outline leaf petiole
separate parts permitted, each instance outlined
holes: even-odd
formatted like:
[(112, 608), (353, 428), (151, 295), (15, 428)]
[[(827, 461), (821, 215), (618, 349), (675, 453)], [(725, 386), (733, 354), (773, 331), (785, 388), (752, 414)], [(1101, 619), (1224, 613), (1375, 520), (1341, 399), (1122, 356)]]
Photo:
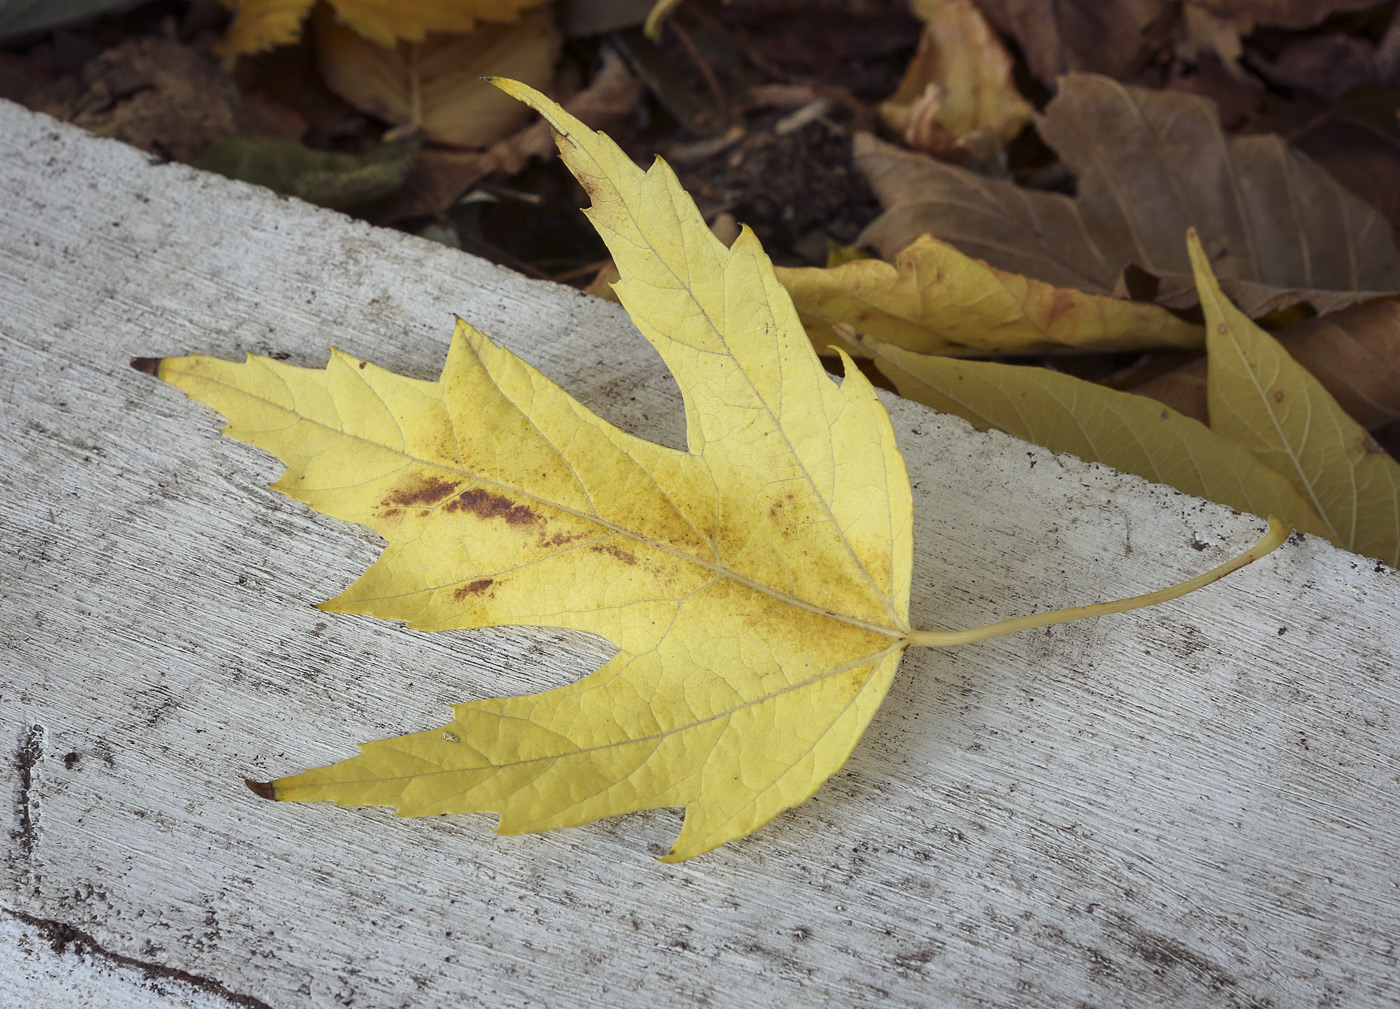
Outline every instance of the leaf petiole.
[(1284, 543), (1293, 530), (1270, 515), (1268, 531), (1262, 539), (1249, 549), (1216, 568), (1183, 582), (1148, 593), (1113, 601), (1067, 608), (1029, 615), (961, 631), (911, 631), (907, 639), (908, 646), (952, 647), (986, 640), (1023, 630), (1138, 609), (1174, 599), (1209, 585), (1267, 555)]

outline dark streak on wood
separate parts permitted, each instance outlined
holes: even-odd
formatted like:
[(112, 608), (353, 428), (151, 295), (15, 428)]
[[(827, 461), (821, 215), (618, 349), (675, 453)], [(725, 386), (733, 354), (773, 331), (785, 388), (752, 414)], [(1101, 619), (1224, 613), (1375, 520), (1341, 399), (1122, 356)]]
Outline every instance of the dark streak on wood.
[(88, 933), (70, 924), (40, 917), (10, 908), (0, 908), (4, 913), (41, 931), (55, 953), (64, 954), (71, 946), (75, 953), (105, 960), (116, 965), (140, 970), (149, 981), (170, 980), (183, 982), (224, 1000), (230, 1005), (258, 1009), (273, 1009), (269, 1004), (251, 995), (236, 993), (213, 979), (198, 976), (182, 970), (112, 952), (105, 948)]
[(22, 734), (16, 758), (19, 783), (17, 800), (18, 814), (18, 825), (11, 835), (26, 858), (32, 854), (37, 838), (37, 815), (31, 795), (34, 783), (34, 768), (43, 758), (44, 728), (40, 724), (30, 724)]

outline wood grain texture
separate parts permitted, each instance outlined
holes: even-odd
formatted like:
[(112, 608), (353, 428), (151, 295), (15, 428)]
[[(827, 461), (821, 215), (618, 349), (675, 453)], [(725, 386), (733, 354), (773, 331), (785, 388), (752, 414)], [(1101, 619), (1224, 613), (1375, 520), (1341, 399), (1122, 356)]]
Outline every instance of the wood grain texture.
[[(498, 269), (457, 252), (191, 171), (0, 103), (0, 459), (0, 721), (11, 800), (0, 906), (81, 931), (110, 957), (182, 973), (231, 1006), (813, 1006), (1310, 1006), (1396, 1001), (1400, 790), (1400, 581), (1392, 570), (1314, 540), (1299, 541), (1221, 584), (1165, 607), (910, 658), (851, 764), (812, 799), (753, 837), (676, 867), (657, 864), (680, 820), (665, 810), (534, 837), (498, 838), (484, 816), (399, 821), (381, 811), (265, 803), (241, 785), (350, 755), (354, 741), (437, 725), (448, 702), (566, 683), (606, 658), (607, 644), (580, 634), (516, 630), (434, 635), (310, 608), (349, 583), (378, 552), (372, 535), (321, 517), (266, 489), (276, 463), (219, 435), (215, 416), (127, 365), (132, 355), (277, 353), (319, 366), (329, 344), (421, 378), (437, 375), (456, 312), (544, 369), (595, 409), (644, 436), (681, 443), (680, 399), (660, 363), (614, 306)], [(1215, 565), (1261, 532), (1261, 521), (894, 401), (890, 404), (916, 487), (915, 623), (943, 629), (1149, 589)], [(25, 939), (0, 935), (0, 992), (24, 990)]]

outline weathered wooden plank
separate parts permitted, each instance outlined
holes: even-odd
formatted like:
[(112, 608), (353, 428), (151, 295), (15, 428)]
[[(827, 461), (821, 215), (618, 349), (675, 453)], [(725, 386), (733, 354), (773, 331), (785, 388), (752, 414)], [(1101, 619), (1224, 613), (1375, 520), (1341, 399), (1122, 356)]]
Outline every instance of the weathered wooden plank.
[[(319, 364), (329, 343), (412, 375), (436, 374), (456, 311), (536, 363), (605, 415), (646, 436), (681, 443), (679, 398), (657, 359), (614, 307), (436, 246), (172, 165), (0, 104), (0, 343), (0, 563), (1, 715), (13, 803), (1, 903), (35, 921), (61, 921), (123, 961), (187, 973), (230, 1005), (812, 1005), (814, 992), (846, 1005), (1321, 1006), (1395, 1001), (1400, 757), (1396, 572), (1313, 540), (1299, 541), (1222, 584), (1163, 608), (908, 658), (889, 700), (844, 773), (758, 835), (681, 866), (656, 864), (680, 820), (665, 810), (538, 837), (497, 838), (483, 816), (400, 821), (379, 811), (268, 805), (239, 783), (347, 756), (355, 741), (437, 724), (448, 702), (563, 683), (604, 659), (608, 646), (584, 635), (519, 630), (429, 636), (309, 608), (350, 582), (378, 550), (373, 536), (319, 517), (265, 489), (276, 464), (224, 438), (213, 415), (126, 366), (132, 354), (278, 352)], [(925, 627), (953, 627), (1155, 587), (1215, 564), (1259, 533), (1260, 521), (899, 403), (891, 406), (916, 486), (915, 617)], [(35, 972), (24, 939), (3, 935), (0, 974), (17, 991)]]

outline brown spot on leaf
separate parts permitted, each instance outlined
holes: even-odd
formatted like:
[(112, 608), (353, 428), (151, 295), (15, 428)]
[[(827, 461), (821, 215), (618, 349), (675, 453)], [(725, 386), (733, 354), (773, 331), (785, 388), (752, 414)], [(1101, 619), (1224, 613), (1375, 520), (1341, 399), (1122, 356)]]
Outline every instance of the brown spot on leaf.
[(130, 366), (137, 371), (153, 376), (158, 376), (159, 366), (161, 362), (162, 358), (142, 357), (134, 357), (130, 359)]
[(459, 587), (454, 593), (454, 598), (460, 603), (468, 598), (481, 595), (494, 583), (494, 578), (479, 579)]
[(382, 503), (386, 506), (401, 505), (405, 506), (424, 505), (433, 505), (452, 494), (459, 484), (433, 476), (426, 476), (397, 490)]
[(450, 512), (467, 510), (483, 518), (502, 518), (509, 524), (514, 526), (531, 525), (542, 521), (539, 515), (526, 505), (516, 503), (503, 495), (493, 493), (480, 488), (474, 488), (464, 492), (446, 505), (445, 509)]
[(249, 790), (263, 799), (272, 800), (276, 800), (275, 788), (272, 782), (259, 782), (245, 778), (244, 781)]
[(581, 537), (577, 534), (562, 532), (558, 532), (546, 539), (542, 534), (539, 541), (539, 546), (546, 548), (558, 547), (566, 545)]
[(1362, 447), (1364, 452), (1369, 455), (1376, 454), (1387, 454), (1385, 448), (1371, 435), (1367, 434), (1362, 441)]
[(638, 562), (638, 558), (632, 553), (612, 544), (594, 545), (589, 548), (594, 553), (607, 553), (628, 566), (635, 566)]
[(363, 361), (359, 361), (358, 368), (363, 371), (367, 366), (367, 362)]
[(1069, 314), (1074, 310), (1076, 303), (1080, 297), (1080, 291), (1064, 288), (1054, 288), (1046, 316), (1042, 324), (1048, 329), (1054, 325), (1062, 316)]
[(397, 517), (402, 513), (402, 509), (396, 507), (394, 508), (389, 508), (381, 513), (381, 517), (388, 519)]
[(1277, 403), (1282, 403), (1285, 398), (1285, 392), (1281, 389), (1276, 389), (1272, 394), (1272, 399)]

